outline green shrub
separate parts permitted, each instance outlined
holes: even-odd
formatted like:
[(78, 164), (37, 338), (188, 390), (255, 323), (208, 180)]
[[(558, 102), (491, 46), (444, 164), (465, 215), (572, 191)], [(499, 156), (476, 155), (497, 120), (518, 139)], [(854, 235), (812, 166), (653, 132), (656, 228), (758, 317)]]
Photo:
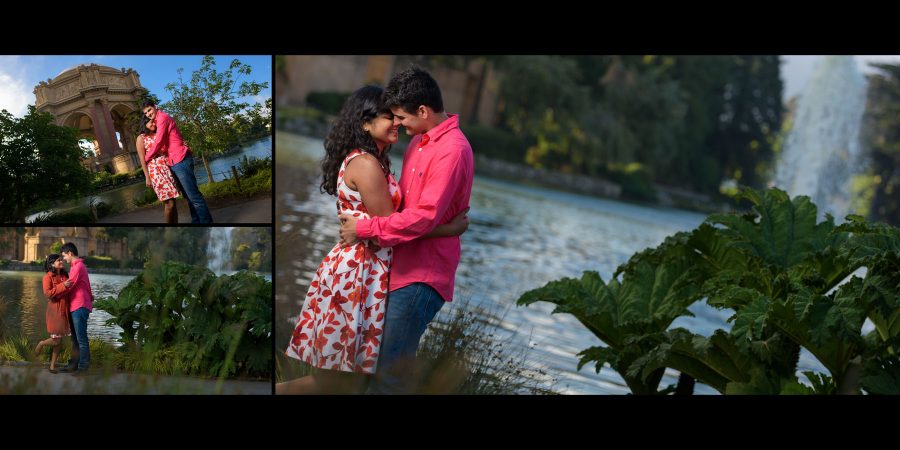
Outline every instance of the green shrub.
[(492, 158), (499, 159), (510, 162), (524, 164), (524, 159), (529, 143), (524, 139), (518, 137), (512, 132), (497, 128), (474, 124), (463, 126), (463, 132), (469, 141), (474, 153), (482, 154)]
[(343, 105), (349, 96), (349, 93), (331, 92), (311, 92), (307, 95), (306, 102), (308, 105), (319, 109), (326, 114), (334, 115), (338, 115)]
[(244, 178), (252, 176), (265, 169), (271, 170), (272, 166), (272, 161), (270, 156), (262, 159), (254, 158), (248, 158), (245, 154), (240, 161), (240, 165), (237, 169), (240, 177)]
[[(221, 377), (236, 376), (271, 377), (272, 283), (250, 272), (242, 271), (232, 275), (216, 276), (206, 268), (170, 261), (159, 264), (151, 264), (122, 290), (118, 298), (108, 297), (95, 302), (96, 307), (113, 315), (106, 324), (117, 325), (123, 329), (121, 340), (125, 345), (126, 351), (144, 353), (143, 364), (158, 365), (159, 351), (175, 362), (169, 367), (174, 373), (199, 374)], [(155, 355), (149, 359), (145, 355)]]

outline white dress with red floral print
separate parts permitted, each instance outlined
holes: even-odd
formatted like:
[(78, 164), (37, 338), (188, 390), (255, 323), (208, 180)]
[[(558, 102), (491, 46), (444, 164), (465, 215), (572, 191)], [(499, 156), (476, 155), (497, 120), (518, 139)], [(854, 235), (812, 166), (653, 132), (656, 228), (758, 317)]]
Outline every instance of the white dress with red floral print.
[[(318, 368), (370, 374), (375, 372), (379, 354), (384, 321), (392, 255), (391, 248), (378, 249), (374, 241), (362, 241), (346, 248), (338, 244), (324, 258), (311, 282), (299, 319), (286, 352), (287, 356), (298, 359)], [(361, 219), (370, 217), (358, 192), (352, 190), (344, 183), (343, 174), (348, 162), (364, 152), (355, 149), (345, 159), (338, 174), (337, 185), (338, 198), (337, 205), (338, 214), (349, 213)], [(388, 185), (394, 211), (398, 210), (401, 200), (400, 189), (392, 175), (388, 174)]]
[[(157, 196), (160, 201), (176, 198), (180, 196), (175, 183), (174, 177), (166, 161), (166, 155), (160, 154), (147, 162), (147, 168), (152, 187)], [(145, 149), (147, 149), (154, 143), (154, 138), (147, 135), (142, 135)]]

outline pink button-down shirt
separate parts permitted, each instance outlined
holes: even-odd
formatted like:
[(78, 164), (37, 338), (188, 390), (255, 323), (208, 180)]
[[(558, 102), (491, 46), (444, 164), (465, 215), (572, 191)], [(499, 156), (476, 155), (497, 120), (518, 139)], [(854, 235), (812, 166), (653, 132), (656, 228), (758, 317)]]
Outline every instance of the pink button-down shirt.
[(473, 153), (470, 144), (459, 128), (459, 115), (449, 115), (449, 118), (424, 134), (413, 137), (405, 153), (399, 184), (402, 196), (400, 211), (386, 217), (375, 217), (358, 221), (356, 226), (358, 239), (377, 239), (380, 246), (394, 248), (389, 290), (393, 291), (417, 282), (425, 283), (432, 287), (448, 302), (452, 301), (455, 273), (460, 260), (461, 245), (459, 236), (419, 239), (430, 232), (438, 225), (447, 223), (469, 205), (474, 173)]
[(92, 312), (92, 305), (93, 297), (90, 285), (89, 277), (85, 266), (81, 258), (77, 258), (72, 261), (70, 269), (69, 280), (72, 284), (69, 289), (70, 293), (70, 312), (75, 312), (78, 308), (85, 307)]
[(167, 155), (167, 163), (170, 167), (180, 162), (190, 153), (190, 149), (185, 143), (173, 119), (166, 113), (157, 109), (155, 120), (157, 129), (153, 143), (150, 149), (146, 150), (145, 161), (149, 162), (158, 153), (162, 153)]

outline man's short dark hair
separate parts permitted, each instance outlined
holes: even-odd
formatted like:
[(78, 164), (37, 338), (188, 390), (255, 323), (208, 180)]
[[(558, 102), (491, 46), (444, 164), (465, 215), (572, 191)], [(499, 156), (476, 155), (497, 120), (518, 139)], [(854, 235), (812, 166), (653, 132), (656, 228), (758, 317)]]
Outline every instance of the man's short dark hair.
[(76, 247), (73, 243), (69, 242), (67, 243), (66, 243), (61, 247), (60, 252), (62, 254), (69, 252), (73, 253), (73, 255), (78, 256), (78, 251)]
[(394, 75), (389, 82), (384, 93), (384, 102), (386, 107), (391, 108), (399, 107), (410, 113), (414, 113), (420, 105), (428, 106), (435, 112), (443, 112), (444, 108), (440, 88), (432, 76), (422, 68), (414, 65)]
[(147, 108), (149, 106), (156, 108), (156, 104), (154, 100), (149, 98), (144, 100), (142, 109), (145, 108)]

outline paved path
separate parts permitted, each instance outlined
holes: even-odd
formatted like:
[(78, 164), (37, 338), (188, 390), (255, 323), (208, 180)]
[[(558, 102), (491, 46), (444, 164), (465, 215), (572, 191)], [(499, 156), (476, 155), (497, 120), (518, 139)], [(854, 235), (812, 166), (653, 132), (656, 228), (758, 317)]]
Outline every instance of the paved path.
[[(248, 201), (242, 200), (227, 200), (219, 201), (213, 200), (208, 203), (215, 223), (222, 224), (254, 223), (267, 224), (272, 223), (272, 198), (268, 195), (261, 198), (256, 198)], [(99, 223), (132, 223), (136, 224), (153, 223), (163, 223), (163, 206), (159, 204), (152, 207), (143, 208), (133, 211), (106, 217), (100, 220)], [(191, 218), (186, 201), (179, 199), (177, 201), (179, 223), (191, 223)]]
[(243, 381), (227, 380), (220, 383), (216, 379), (151, 375), (115, 372), (105, 373), (101, 370), (91, 370), (86, 375), (74, 376), (68, 373), (51, 374), (45, 367), (25, 363), (17, 366), (4, 365), (0, 367), (0, 395), (7, 394), (146, 394), (150, 395), (169, 394), (227, 394), (272, 395), (272, 383), (268, 381)]

